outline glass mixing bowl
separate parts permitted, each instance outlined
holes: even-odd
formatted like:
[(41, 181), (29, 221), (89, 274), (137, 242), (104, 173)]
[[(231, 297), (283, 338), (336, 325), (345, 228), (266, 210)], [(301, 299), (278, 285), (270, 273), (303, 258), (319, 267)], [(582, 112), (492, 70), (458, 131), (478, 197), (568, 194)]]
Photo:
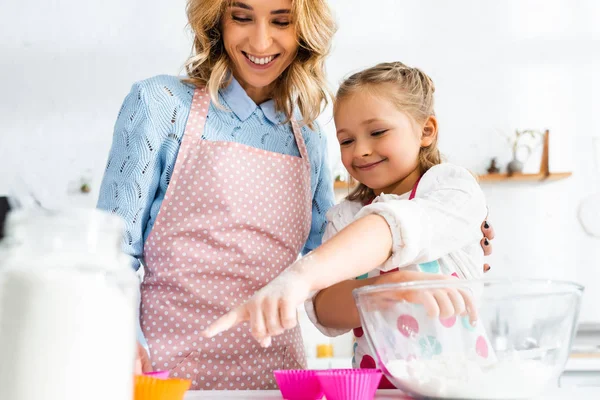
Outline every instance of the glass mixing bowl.
[[(478, 281), (454, 280), (415, 282), (363, 287), (354, 291), (354, 295), (368, 343), (380, 367), (394, 385), (417, 398), (472, 399), (524, 399), (534, 397), (555, 386), (568, 358), (577, 323), (583, 287), (575, 283), (555, 281), (518, 279), (514, 280), (488, 280)], [(477, 314), (476, 322), (471, 321), (473, 313), (443, 319), (429, 316), (422, 299), (443, 298), (443, 293), (451, 293), (472, 298)]]

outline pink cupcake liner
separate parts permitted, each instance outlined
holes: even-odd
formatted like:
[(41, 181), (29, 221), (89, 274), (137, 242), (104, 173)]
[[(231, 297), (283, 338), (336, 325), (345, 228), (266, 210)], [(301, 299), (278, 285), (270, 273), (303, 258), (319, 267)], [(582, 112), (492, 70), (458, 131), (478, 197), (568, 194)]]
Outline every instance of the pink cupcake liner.
[(372, 369), (346, 369), (344, 370), (327, 370), (317, 372), (317, 376), (327, 400), (373, 400), (382, 377), (382, 370)]
[(323, 397), (323, 392), (321, 386), (314, 370), (276, 370), (274, 373), (277, 383), (284, 399), (289, 400), (321, 400)]
[(169, 377), (170, 371), (166, 370), (167, 371), (156, 371), (145, 373), (143, 374), (146, 376), (147, 376), (159, 379), (168, 379)]

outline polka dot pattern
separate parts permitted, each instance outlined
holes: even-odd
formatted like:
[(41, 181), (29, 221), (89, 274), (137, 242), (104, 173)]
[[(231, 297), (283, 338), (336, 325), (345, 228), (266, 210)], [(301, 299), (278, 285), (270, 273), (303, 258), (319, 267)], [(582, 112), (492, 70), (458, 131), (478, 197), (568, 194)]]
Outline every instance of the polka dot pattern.
[(352, 364), (354, 365), (356, 362), (356, 351), (358, 346), (358, 342), (356, 340), (353, 345), (353, 353)]
[(379, 384), (378, 389), (383, 389), (387, 390), (392, 389), (396, 389), (395, 385), (391, 383), (387, 377), (388, 376), (383, 375)]
[(419, 341), (419, 344), (421, 348), (421, 355), (426, 358), (429, 358), (433, 356), (438, 355), (442, 353), (442, 346), (440, 342), (433, 336), (422, 337)]
[(294, 369), (306, 367), (302, 339), (298, 327), (274, 339), (271, 348), (262, 349), (250, 335), (248, 324), (243, 324), (210, 340), (200, 337), (199, 333), (222, 315), (244, 302), (295, 260), (309, 235), (311, 219), (310, 165), (305, 144), (296, 123), (292, 123), (301, 157), (279, 154), (231, 142), (216, 142), (201, 140), (210, 100), (205, 89), (196, 89), (185, 132), (171, 181), (151, 233), (145, 244), (144, 254), (146, 274), (142, 288), (141, 322), (143, 331), (148, 340), (153, 368), (171, 370), (172, 376), (192, 380), (192, 389), (224, 390), (229, 389), (253, 390), (278, 388), (271, 372), (276, 369)]
[(422, 272), (431, 273), (440, 273), (440, 265), (439, 263), (436, 259), (435, 261), (424, 263), (419, 264), (419, 267)]
[(377, 365), (375, 361), (372, 356), (368, 355), (365, 355), (362, 359), (361, 361), (360, 368), (365, 369), (374, 369), (378, 366)]
[(451, 316), (453, 317), (445, 318), (440, 318), (440, 322), (442, 325), (443, 326), (447, 328), (450, 328), (454, 326), (456, 322), (456, 316)]
[(404, 314), (398, 318), (397, 325), (398, 329), (403, 336), (408, 338), (413, 336), (419, 333), (419, 325), (417, 320), (413, 316)]
[(480, 357), (484, 358), (488, 358), (489, 348), (486, 340), (483, 336), (479, 336), (476, 341), (476, 352)]
[(461, 318), (461, 322), (464, 328), (471, 332), (475, 331), (476, 327), (471, 324), (470, 319), (468, 315), (460, 317)]

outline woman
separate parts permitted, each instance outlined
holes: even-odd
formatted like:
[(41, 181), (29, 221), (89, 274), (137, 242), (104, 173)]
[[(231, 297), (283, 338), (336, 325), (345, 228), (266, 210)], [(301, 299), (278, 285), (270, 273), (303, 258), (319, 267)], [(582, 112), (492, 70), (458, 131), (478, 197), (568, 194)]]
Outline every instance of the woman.
[(184, 82), (174, 77), (160, 76), (136, 83), (126, 98), (118, 118), (98, 206), (122, 216), (127, 225), (124, 248), (136, 270), (143, 259), (145, 276), (141, 289), (141, 329), (148, 343), (153, 368), (171, 370), (174, 377), (192, 379), (192, 389), (274, 389), (273, 369), (302, 368), (305, 362), (299, 328), (275, 338), (269, 349), (259, 347), (243, 326), (208, 340), (199, 334), (221, 315), (243, 303), (298, 257), (320, 245), (325, 223), (325, 214), (333, 203), (332, 179), (327, 165), (326, 140), (315, 121), (327, 99), (324, 63), (336, 28), (325, 0), (244, 0), (236, 3), (225, 0), (188, 0), (187, 13), (194, 36), (194, 52), (186, 67), (189, 78)]

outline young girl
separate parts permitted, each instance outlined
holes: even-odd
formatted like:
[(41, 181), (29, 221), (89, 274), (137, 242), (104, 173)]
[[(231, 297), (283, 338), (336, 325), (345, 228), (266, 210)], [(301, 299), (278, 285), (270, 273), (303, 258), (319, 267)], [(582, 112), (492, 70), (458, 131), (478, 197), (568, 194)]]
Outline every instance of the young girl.
[[(374, 355), (370, 353), (360, 322), (352, 294), (353, 289), (368, 285), (456, 277), (470, 279), (480, 278), (483, 272), (479, 266), (483, 256), (477, 236), (478, 222), (486, 212), (485, 199), (475, 179), (466, 169), (450, 164), (442, 164), (437, 144), (438, 127), (434, 111), (434, 84), (428, 76), (418, 69), (397, 62), (381, 64), (351, 76), (339, 88), (334, 113), (343, 164), (360, 185), (345, 201), (331, 209), (327, 216), (328, 224), (323, 240), (328, 240), (356, 219), (369, 214), (380, 214), (388, 222), (393, 242), (393, 254), (384, 264), (350, 281), (343, 282), (322, 290), (306, 302), (306, 310), (312, 322), (327, 336), (338, 336), (353, 328), (355, 339), (353, 368), (377, 368)], [(469, 311), (472, 324), (476, 319), (476, 309), (468, 295), (451, 291), (444, 298), (436, 296), (436, 304), (427, 306), (434, 315), (438, 306), (442, 318)], [(381, 388), (393, 388), (390, 382), (383, 378)]]
[[(212, 336), (242, 321), (249, 320), (253, 336), (267, 347), (272, 337), (296, 325), (295, 307), (319, 290), (308, 303), (307, 309), (314, 323), (327, 335), (336, 335), (354, 328), (358, 341), (354, 367), (376, 367), (374, 357), (368, 354), (352, 292), (357, 287), (373, 284), (433, 279), (478, 278), (482, 276), (483, 253), (480, 244), (480, 221), (487, 215), (484, 196), (476, 180), (466, 169), (450, 164), (442, 164), (437, 146), (438, 125), (433, 106), (434, 85), (430, 78), (418, 69), (397, 62), (381, 64), (353, 75), (342, 84), (337, 94), (334, 115), (343, 164), (360, 185), (345, 201), (331, 209), (327, 214), (328, 224), (323, 245), (293, 265), (257, 293), (247, 303), (225, 315), (203, 333)], [(449, 289), (433, 293), (431, 297), (406, 300), (423, 302), (430, 316), (445, 318), (468, 313), (473, 326), (477, 317), (471, 298), (463, 292)], [(358, 280), (346, 280), (357, 276)]]

